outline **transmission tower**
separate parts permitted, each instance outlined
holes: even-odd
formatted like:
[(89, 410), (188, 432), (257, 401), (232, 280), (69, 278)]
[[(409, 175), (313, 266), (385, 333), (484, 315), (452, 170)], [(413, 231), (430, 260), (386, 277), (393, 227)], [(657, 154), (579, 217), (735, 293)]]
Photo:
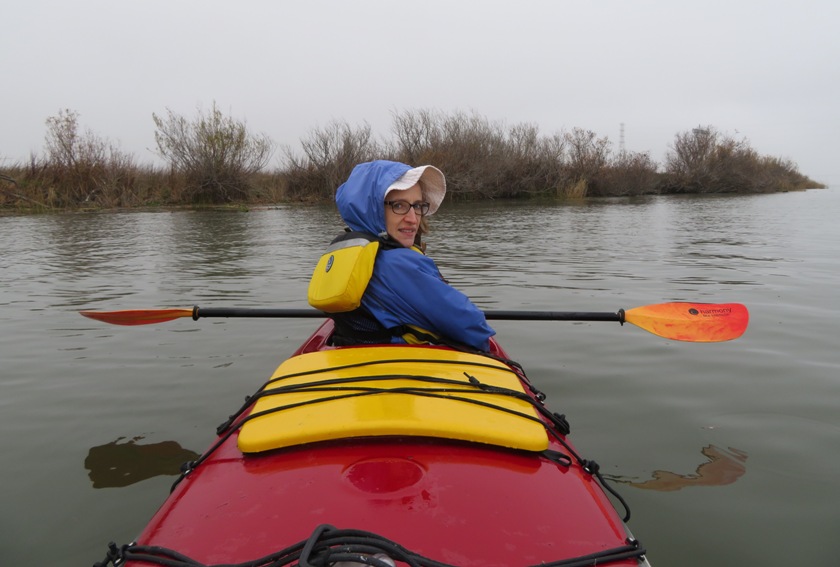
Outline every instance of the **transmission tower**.
[(624, 135), (625, 127), (624, 123), (620, 123), (620, 130), (619, 147), (619, 151), (622, 156), (625, 152), (625, 137)]

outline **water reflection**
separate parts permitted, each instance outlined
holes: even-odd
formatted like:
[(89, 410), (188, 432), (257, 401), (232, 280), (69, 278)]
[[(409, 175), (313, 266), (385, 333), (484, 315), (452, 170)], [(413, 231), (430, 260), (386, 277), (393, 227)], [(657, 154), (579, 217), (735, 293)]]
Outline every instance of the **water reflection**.
[[(672, 285), (680, 296), (720, 284), (730, 287), (759, 284), (755, 278), (747, 277), (756, 264), (766, 264), (766, 270), (785, 257), (767, 249), (762, 216), (744, 211), (745, 201), (735, 198), (724, 200), (651, 198), (642, 200), (600, 201), (581, 206), (558, 206), (549, 204), (487, 208), (455, 209), (460, 225), (468, 230), (493, 235), (484, 248), (467, 250), (463, 245), (454, 250), (456, 258), (443, 260), (459, 272), (474, 268), (482, 286), (512, 285), (530, 289), (603, 291), (616, 289), (616, 280), (630, 286), (652, 280)], [(496, 269), (484, 270), (475, 257), (494, 265)], [(627, 242), (644, 242), (645, 246), (627, 246)], [(710, 276), (710, 272), (726, 274), (725, 278)], [(522, 238), (523, 233), (530, 235), (527, 241)]]
[(177, 259), (170, 268), (210, 278), (244, 278), (253, 273), (256, 266), (249, 262), (258, 246), (258, 234), (251, 230), (250, 215), (234, 211), (212, 211), (208, 212), (193, 212), (166, 216), (171, 234), (164, 244), (165, 257)]
[(682, 475), (662, 470), (657, 470), (652, 473), (653, 478), (643, 482), (634, 482), (622, 481), (636, 488), (667, 492), (679, 490), (686, 487), (709, 486), (721, 486), (731, 484), (735, 482), (746, 473), (746, 467), (747, 453), (731, 447), (726, 451), (714, 445), (708, 445), (700, 451), (709, 460), (698, 466), (694, 474)]
[(175, 440), (149, 444), (137, 444), (144, 437), (140, 436), (121, 443), (125, 438), (121, 437), (112, 442), (91, 448), (84, 462), (84, 466), (89, 472), (90, 479), (94, 488), (124, 487), (159, 475), (176, 475), (180, 473), (180, 468), (183, 463), (198, 458), (198, 453), (182, 448)]
[[(121, 271), (125, 268), (139, 270), (144, 258), (155, 254), (159, 251), (155, 243), (159, 237), (167, 237), (154, 230), (150, 235), (145, 225), (145, 219), (149, 215), (116, 213), (112, 214), (74, 214), (58, 216), (55, 221), (45, 226), (44, 238), (48, 255), (42, 259), (46, 270), (50, 273), (60, 274), (69, 281)], [(131, 258), (138, 260), (134, 263), (127, 263), (127, 250), (131, 250)]]

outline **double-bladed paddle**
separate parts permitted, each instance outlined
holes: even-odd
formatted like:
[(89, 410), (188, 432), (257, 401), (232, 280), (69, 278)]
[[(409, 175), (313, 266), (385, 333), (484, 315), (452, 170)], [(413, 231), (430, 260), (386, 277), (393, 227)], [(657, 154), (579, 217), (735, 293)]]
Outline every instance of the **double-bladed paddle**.
[[(673, 340), (696, 342), (718, 342), (736, 339), (744, 333), (748, 325), (749, 315), (745, 306), (737, 303), (718, 304), (679, 302), (674, 302), (639, 307), (615, 312), (569, 312), (484, 310), (487, 320), (554, 321), (609, 321), (632, 324), (658, 336)], [(313, 309), (248, 308), (201, 308), (197, 306), (189, 309), (163, 309), (100, 311), (80, 311), (84, 316), (111, 324), (124, 325), (140, 325), (160, 323), (180, 318), (257, 318), (326, 318), (329, 314)]]

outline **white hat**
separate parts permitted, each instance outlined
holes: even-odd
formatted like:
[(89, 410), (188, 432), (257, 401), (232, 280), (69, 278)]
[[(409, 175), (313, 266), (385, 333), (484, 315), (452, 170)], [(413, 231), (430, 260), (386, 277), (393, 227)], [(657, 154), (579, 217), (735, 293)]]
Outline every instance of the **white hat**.
[(386, 189), (385, 196), (392, 190), (404, 190), (413, 187), (415, 184), (420, 183), (424, 197), (430, 204), (428, 215), (434, 214), (443, 201), (446, 191), (446, 184), (444, 174), (434, 166), (426, 165), (410, 169)]

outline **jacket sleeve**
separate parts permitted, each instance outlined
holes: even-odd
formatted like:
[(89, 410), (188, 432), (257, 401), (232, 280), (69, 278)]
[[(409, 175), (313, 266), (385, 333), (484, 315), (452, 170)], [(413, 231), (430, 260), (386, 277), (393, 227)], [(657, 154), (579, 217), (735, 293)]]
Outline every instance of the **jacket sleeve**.
[(482, 311), (475, 306), (466, 295), (446, 283), (442, 278), (435, 264), (430, 258), (410, 249), (395, 249), (381, 252), (376, 262), (373, 275), (367, 289), (363, 303), (379, 321), (388, 327), (404, 324), (415, 325), (458, 342), (483, 351), (489, 350), (489, 338), (496, 333), (488, 324)]

